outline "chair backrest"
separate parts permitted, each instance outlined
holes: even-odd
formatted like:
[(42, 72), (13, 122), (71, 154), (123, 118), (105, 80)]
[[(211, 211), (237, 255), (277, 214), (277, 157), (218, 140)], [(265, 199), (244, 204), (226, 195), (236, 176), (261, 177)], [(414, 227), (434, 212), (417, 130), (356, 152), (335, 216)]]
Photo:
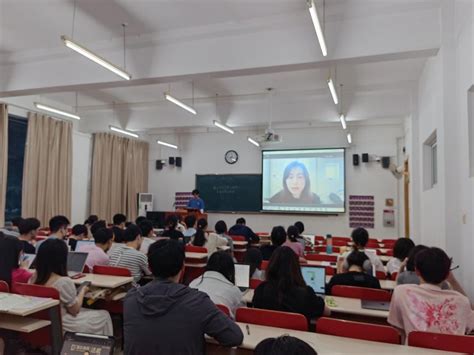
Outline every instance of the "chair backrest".
[(333, 246), (339, 246), (337, 247), (347, 246), (347, 241), (341, 240), (333, 240), (332, 243)]
[(398, 274), (397, 272), (393, 273), (392, 273), (390, 277), (390, 278), (392, 281), (396, 281), (397, 280)]
[(205, 247), (201, 247), (188, 244), (188, 245), (185, 246), (185, 252), (205, 253), (207, 253), (208, 252), (206, 248)]
[(374, 324), (351, 321), (322, 317), (317, 320), (316, 327), (316, 332), (318, 333), (337, 336), (373, 341), (395, 344), (401, 344), (401, 337), (399, 332), (394, 328), (389, 326)]
[(239, 322), (268, 326), (282, 328), (305, 331), (308, 331), (308, 323), (306, 318), (302, 314), (269, 310), (250, 308), (238, 308), (236, 311), (236, 321)]
[(448, 351), (473, 354), (474, 350), (474, 336), (460, 335), (446, 334), (417, 331), (413, 331), (408, 336), (408, 345), (410, 346), (427, 348)]
[(378, 242), (376, 241), (369, 241), (366, 246), (368, 248), (380, 248), (380, 246)]
[(330, 266), (325, 266), (326, 274), (326, 276), (331, 276), (335, 275), (336, 271), (335, 273), (335, 268), (334, 268)]
[(256, 289), (263, 281), (259, 279), (250, 279), (249, 285), (250, 289)]
[(368, 288), (352, 286), (336, 285), (331, 288), (331, 294), (334, 296), (344, 297), (351, 298), (356, 298), (366, 300), (386, 302), (390, 302), (391, 298), (391, 293), (385, 290)]
[[(326, 246), (324, 245), (320, 246), (317, 246), (314, 248), (316, 252), (326, 252)], [(340, 247), (336, 246), (333, 246), (332, 251), (337, 254), (338, 253), (340, 252)]]
[(27, 296), (31, 296), (47, 298), (52, 298), (58, 300), (60, 299), (59, 292), (56, 288), (40, 285), (20, 283), (14, 283), (12, 286), (12, 292), (18, 294)]
[(308, 254), (304, 257), (308, 260), (318, 261), (337, 262), (337, 256), (335, 255), (330, 255), (312, 254)]
[(231, 235), (232, 240), (235, 241), (246, 241), (246, 240), (245, 236), (237, 235)]
[(216, 307), (220, 309), (223, 313), (230, 317), (230, 312), (229, 308), (225, 305), (220, 304), (216, 304)]
[(130, 277), (131, 273), (129, 269), (120, 267), (107, 266), (99, 265), (95, 265), (93, 269), (93, 273), (96, 274), (108, 275), (119, 276), (123, 276)]
[(263, 260), (261, 264), (261, 270), (266, 270), (268, 266), (269, 262), (268, 260)]
[(5, 281), (1, 280), (0, 281), (0, 292), (6, 292), (6, 293), (10, 292), (9, 290), (9, 286)]
[(387, 249), (386, 254), (388, 256), (392, 256), (393, 258), (394, 252), (393, 254), (393, 249)]
[(381, 271), (376, 271), (376, 278), (380, 280), (386, 280), (387, 278), (387, 274), (385, 272)]

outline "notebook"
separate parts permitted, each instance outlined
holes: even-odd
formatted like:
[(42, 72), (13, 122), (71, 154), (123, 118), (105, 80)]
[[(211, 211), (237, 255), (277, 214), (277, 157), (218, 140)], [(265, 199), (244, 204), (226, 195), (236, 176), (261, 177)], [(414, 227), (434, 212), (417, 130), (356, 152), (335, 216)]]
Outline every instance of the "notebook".
[(301, 271), (306, 284), (311, 287), (316, 294), (325, 295), (326, 278), (326, 271), (324, 267), (310, 266), (301, 266)]
[(365, 300), (361, 300), (361, 308), (366, 309), (384, 311), (389, 311), (390, 306), (390, 302), (374, 301)]
[(114, 347), (115, 343), (115, 339), (112, 337), (100, 335), (78, 333), (74, 333), (66, 332), (64, 336), (64, 342), (61, 351), (60, 355), (70, 355), (99, 354), (104, 355), (113, 354)]
[(71, 251), (68, 253), (67, 264), (68, 277), (73, 277), (78, 275), (82, 273), (85, 265), (88, 254), (89, 253), (79, 252), (73, 252)]
[(235, 264), (235, 285), (241, 289), (243, 291), (249, 288), (250, 286), (250, 266), (245, 264)]

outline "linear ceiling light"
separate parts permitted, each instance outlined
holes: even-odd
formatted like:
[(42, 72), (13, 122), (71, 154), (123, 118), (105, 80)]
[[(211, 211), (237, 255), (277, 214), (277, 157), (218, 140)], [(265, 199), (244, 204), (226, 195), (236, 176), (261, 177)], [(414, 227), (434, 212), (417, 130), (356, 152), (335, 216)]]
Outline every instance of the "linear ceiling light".
[(351, 133), (348, 133), (347, 136), (347, 140), (350, 145), (352, 142), (352, 140)]
[(110, 130), (126, 135), (136, 138), (139, 138), (139, 135), (130, 131), (121, 129), (117, 127), (113, 126), (109, 126)]
[(248, 137), (247, 140), (254, 145), (258, 147), (260, 147), (260, 144), (256, 141), (250, 137)]
[(66, 117), (71, 118), (78, 120), (80, 120), (80, 116), (79, 116), (75, 114), (64, 111), (50, 106), (35, 102), (34, 105), (39, 109), (50, 112), (58, 114)]
[(338, 98), (337, 93), (335, 89), (334, 82), (333, 83), (332, 78), (329, 78), (327, 82), (334, 102), (337, 105), (339, 101)]
[(96, 54), (79, 44), (68, 38), (67, 36), (63, 35), (61, 39), (67, 47), (73, 50), (105, 68), (111, 71), (117, 75), (127, 80), (131, 80), (131, 75), (122, 69)]
[(165, 99), (173, 103), (182, 108), (195, 115), (197, 114), (197, 111), (192, 107), (188, 105), (170, 95), (165, 93)]
[(178, 146), (168, 143), (158, 140), (157, 139), (157, 143), (161, 145), (169, 147), (174, 149), (178, 149)]
[(345, 130), (347, 127), (347, 126), (344, 114), (340, 114), (340, 121), (343, 129)]
[(213, 122), (215, 126), (220, 128), (225, 131), (231, 134), (234, 134), (234, 130), (233, 130), (229, 127), (215, 120)]
[(308, 2), (310, 15), (311, 15), (312, 20), (317, 36), (321, 49), (323, 56), (327, 56), (327, 49), (324, 36), (318, 16), (316, 6), (314, 2), (314, 0), (309, 0)]

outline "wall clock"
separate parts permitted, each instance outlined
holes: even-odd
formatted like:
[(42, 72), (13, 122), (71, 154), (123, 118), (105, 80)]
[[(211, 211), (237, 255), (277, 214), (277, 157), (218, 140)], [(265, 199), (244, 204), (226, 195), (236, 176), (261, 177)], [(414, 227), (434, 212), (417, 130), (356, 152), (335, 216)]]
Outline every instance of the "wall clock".
[(237, 152), (234, 150), (230, 150), (225, 153), (225, 161), (229, 164), (235, 164), (238, 160), (239, 157)]

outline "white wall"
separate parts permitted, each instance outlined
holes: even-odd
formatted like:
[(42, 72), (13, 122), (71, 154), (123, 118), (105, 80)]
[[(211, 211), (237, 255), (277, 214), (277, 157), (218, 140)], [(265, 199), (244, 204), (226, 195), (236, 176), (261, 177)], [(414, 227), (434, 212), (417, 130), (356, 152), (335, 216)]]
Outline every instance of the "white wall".
[[(247, 136), (254, 133), (238, 131), (235, 135), (217, 132), (201, 133), (182, 133), (178, 135), (162, 135), (159, 139), (180, 145), (179, 151), (156, 145), (156, 139), (150, 140), (149, 191), (154, 194), (154, 210), (173, 210), (174, 195), (176, 191), (191, 191), (195, 186), (195, 174), (212, 174), (261, 173), (261, 150), (245, 141)], [(375, 195), (376, 211), (375, 229), (370, 231), (373, 236), (394, 237), (399, 235), (398, 218), (396, 228), (386, 228), (382, 227), (382, 214), (386, 198), (392, 198), (398, 203), (397, 188), (397, 181), (388, 170), (382, 169), (380, 164), (373, 163), (352, 167), (352, 154), (370, 153), (382, 156), (396, 157), (397, 137), (403, 137), (403, 127), (399, 125), (388, 126), (361, 126), (352, 129), (353, 144), (346, 152), (346, 183), (347, 195), (354, 194)], [(313, 233), (324, 234), (329, 233), (349, 236), (348, 213), (337, 216), (313, 216), (266, 214), (242, 214), (253, 229), (261, 231), (269, 231), (272, 226), (280, 224), (287, 226), (301, 219), (306, 225), (306, 230)], [(347, 147), (346, 137), (339, 125), (331, 127), (309, 127), (305, 129), (279, 129), (278, 131), (283, 137), (283, 143), (273, 146), (273, 149), (288, 148), (331, 147)], [(181, 156), (183, 160), (183, 168), (166, 166), (160, 171), (155, 169), (155, 159), (166, 159), (170, 156)], [(210, 214), (209, 219), (211, 227), (219, 219), (224, 219), (228, 224), (232, 224), (238, 216), (231, 214)], [(224, 160), (224, 153), (230, 149), (235, 149), (239, 154), (239, 161), (234, 165), (227, 165)]]
[(72, 191), (71, 199), (72, 203), (71, 210), (71, 223), (74, 224), (83, 223), (88, 216), (89, 208), (90, 189), (91, 169), (92, 139), (91, 135), (83, 133), (77, 131), (73, 131), (73, 158)]

